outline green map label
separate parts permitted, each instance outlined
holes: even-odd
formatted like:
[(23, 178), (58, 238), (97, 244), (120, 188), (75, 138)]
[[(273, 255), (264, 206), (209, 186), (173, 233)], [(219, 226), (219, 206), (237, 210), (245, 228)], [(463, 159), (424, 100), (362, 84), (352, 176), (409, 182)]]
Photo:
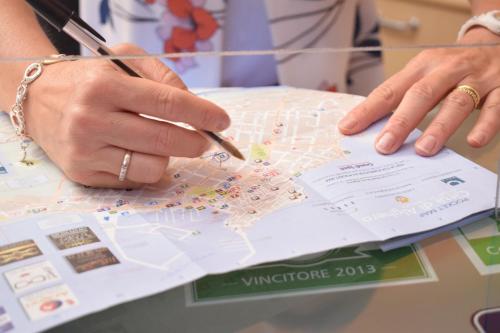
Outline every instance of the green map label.
[(276, 294), (304, 293), (327, 289), (363, 288), (373, 284), (392, 283), (406, 281), (428, 279), (432, 270), (426, 267), (414, 247), (405, 247), (388, 252), (383, 252), (379, 250), (360, 250), (356, 247), (350, 247), (331, 251), (311, 259), (295, 260), (263, 265), (243, 270), (220, 275), (207, 276), (193, 283), (192, 288), (194, 302), (208, 302), (253, 297)]

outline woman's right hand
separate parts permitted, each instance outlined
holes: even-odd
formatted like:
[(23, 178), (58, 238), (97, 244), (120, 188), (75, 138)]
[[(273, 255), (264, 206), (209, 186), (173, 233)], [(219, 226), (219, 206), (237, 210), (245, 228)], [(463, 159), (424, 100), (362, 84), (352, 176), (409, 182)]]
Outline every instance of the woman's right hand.
[[(179, 77), (157, 59), (133, 60), (129, 63), (148, 79), (130, 77), (106, 60), (63, 62), (45, 67), (42, 75), (31, 87), (24, 107), (28, 135), (32, 137), (61, 169), (69, 179), (87, 186), (114, 188), (134, 188), (144, 184), (158, 183), (164, 175), (170, 156), (185, 157), (197, 157), (209, 148), (209, 142), (197, 132), (166, 122), (145, 118), (141, 114), (173, 122), (186, 123), (197, 129), (221, 131), (229, 126), (230, 120), (227, 114), (219, 107), (188, 92)], [(124, 156), (128, 150), (133, 152), (126, 182), (119, 182), (118, 177)], [(133, 45), (123, 45), (113, 50), (118, 54), (145, 53)]]

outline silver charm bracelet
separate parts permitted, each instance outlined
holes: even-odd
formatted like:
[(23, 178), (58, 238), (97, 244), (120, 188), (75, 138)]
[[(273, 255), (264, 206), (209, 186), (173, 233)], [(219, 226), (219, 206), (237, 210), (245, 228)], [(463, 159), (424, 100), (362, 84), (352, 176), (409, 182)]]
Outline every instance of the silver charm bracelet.
[(22, 153), (22, 158), (20, 162), (27, 165), (31, 165), (33, 163), (27, 160), (27, 150), (32, 140), (27, 133), (24, 113), (23, 104), (27, 97), (29, 85), (38, 79), (42, 73), (44, 66), (64, 61), (66, 56), (62, 54), (57, 55), (53, 55), (50, 60), (45, 60), (41, 62), (34, 63), (28, 66), (25, 72), (22, 80), (17, 90), (15, 104), (11, 107), (10, 114), (10, 119), (17, 135), (21, 140), (20, 146)]

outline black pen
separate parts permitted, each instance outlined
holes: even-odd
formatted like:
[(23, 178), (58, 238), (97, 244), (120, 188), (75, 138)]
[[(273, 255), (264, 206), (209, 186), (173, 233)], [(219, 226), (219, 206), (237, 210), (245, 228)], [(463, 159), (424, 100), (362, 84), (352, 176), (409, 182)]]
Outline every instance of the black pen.
[[(78, 16), (75, 12), (70, 10), (58, 2), (51, 0), (26, 0), (29, 5), (33, 8), (35, 12), (60, 32), (63, 31), (76, 41), (83, 45), (97, 55), (109, 56), (113, 55), (112, 51), (105, 45), (106, 40), (95, 30)], [(215, 142), (233, 156), (241, 160), (245, 160), (243, 155), (234, 145), (227, 141), (220, 135), (214, 132), (203, 130), (197, 130), (207, 138)], [(142, 77), (139, 74), (119, 59), (112, 59), (110, 60), (128, 74), (135, 77)]]

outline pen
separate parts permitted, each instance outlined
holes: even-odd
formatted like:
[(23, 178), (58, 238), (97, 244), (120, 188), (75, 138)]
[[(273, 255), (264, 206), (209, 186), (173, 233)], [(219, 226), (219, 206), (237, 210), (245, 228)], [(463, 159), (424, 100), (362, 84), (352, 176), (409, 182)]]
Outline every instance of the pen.
[[(75, 12), (70, 10), (58, 2), (49, 0), (26, 0), (36, 13), (60, 32), (64, 31), (73, 39), (86, 47), (94, 53), (98, 55), (108, 56), (113, 55), (112, 51), (105, 45), (106, 40), (95, 30), (78, 16)], [(197, 130), (205, 137), (216, 143), (233, 156), (241, 160), (245, 160), (243, 154), (231, 143), (226, 140), (219, 134), (214, 132), (203, 130)], [(111, 59), (111, 61), (129, 75), (136, 77), (142, 77), (139, 74), (119, 59)]]

